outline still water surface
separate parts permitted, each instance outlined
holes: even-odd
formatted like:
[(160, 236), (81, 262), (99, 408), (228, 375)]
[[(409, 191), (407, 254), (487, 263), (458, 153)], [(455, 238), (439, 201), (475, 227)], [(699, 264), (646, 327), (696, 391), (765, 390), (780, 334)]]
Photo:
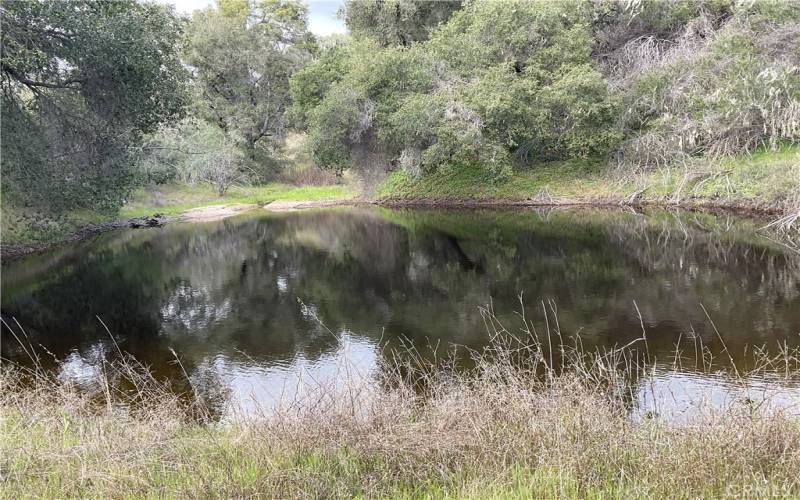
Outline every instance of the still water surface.
[[(336, 382), (344, 368), (368, 380), (384, 352), (404, 339), (426, 351), (429, 346), (454, 344), (479, 349), (488, 342), (483, 308), (489, 305), (508, 330), (517, 331), (523, 306), (527, 319), (542, 328), (556, 324), (571, 343), (577, 334), (585, 349), (626, 345), (646, 332), (650, 356), (668, 367), (678, 342), (685, 353), (682, 371), (656, 369), (642, 384), (636, 403), (640, 410), (666, 407), (677, 415), (697, 401), (732, 398), (725, 375), (706, 375), (695, 369), (698, 345), (718, 354), (713, 361), (720, 370), (731, 370), (728, 352), (740, 370), (748, 367), (747, 349), (763, 345), (771, 352), (800, 346), (800, 255), (758, 234), (759, 221), (694, 213), (581, 209), (462, 211), (339, 208), (278, 214), (259, 211), (220, 221), (109, 233), (90, 241), (4, 265), (2, 272), (2, 315), (22, 324), (32, 344), (42, 346), (62, 362), (44, 354), (41, 361), (63, 377), (87, 383), (117, 350), (97, 317), (106, 324), (122, 348), (180, 387), (184, 376), (171, 351), (175, 350), (195, 385), (221, 385), (238, 407), (268, 406), (301, 389), (308, 380)], [(6, 328), (2, 329), (2, 358), (26, 364), (28, 356)], [(752, 385), (765, 394), (776, 389), (770, 381), (756, 380)]]

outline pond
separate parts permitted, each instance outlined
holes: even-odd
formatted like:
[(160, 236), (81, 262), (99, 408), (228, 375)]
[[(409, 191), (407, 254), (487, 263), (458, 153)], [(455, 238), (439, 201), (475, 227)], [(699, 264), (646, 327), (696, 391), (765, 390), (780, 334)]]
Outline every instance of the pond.
[[(640, 409), (665, 404), (682, 413), (687, 398), (728, 398), (725, 376), (699, 369), (698, 350), (708, 349), (715, 370), (747, 369), (751, 350), (762, 346), (769, 352), (800, 347), (800, 255), (757, 232), (763, 222), (729, 216), (664, 210), (582, 209), (440, 210), (342, 207), (275, 214), (261, 210), (211, 223), (174, 223), (162, 228), (119, 231), (2, 266), (2, 314), (6, 322), (21, 325), (27, 338), (21, 343), (41, 350), (40, 363), (70, 380), (88, 382), (117, 351), (105, 324), (120, 347), (150, 367), (158, 377), (185, 382), (184, 370), (196, 385), (221, 385), (236, 405), (267, 407), (311, 381), (337, 380), (345, 363), (367, 379), (387, 349), (406, 343), (428, 352), (455, 344), (477, 350), (488, 343), (487, 309), (510, 331), (519, 331), (522, 315), (541, 332), (557, 330), (563, 342), (579, 342), (586, 350), (627, 345), (646, 334), (649, 360), (660, 362), (637, 398)], [(8, 328), (2, 328), (2, 357), (25, 365), (30, 356)], [(684, 354), (679, 370), (663, 370), (675, 358), (676, 345)], [(774, 388), (767, 380), (753, 381), (766, 393)]]

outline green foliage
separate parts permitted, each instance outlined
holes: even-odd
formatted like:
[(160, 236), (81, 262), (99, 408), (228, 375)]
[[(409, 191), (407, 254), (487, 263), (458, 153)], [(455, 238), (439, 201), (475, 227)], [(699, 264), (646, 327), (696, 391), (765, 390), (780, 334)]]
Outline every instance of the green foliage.
[(307, 29), (307, 12), (303, 5), (293, 0), (264, 0), (248, 3), (229, 0), (221, 3), (219, 9), (209, 9), (195, 13), (187, 31), (186, 61), (193, 69), (198, 115), (221, 129), (231, 141), (239, 146), (254, 166), (266, 161), (282, 139), (286, 125), (285, 112), (290, 103), (289, 92), (289, 77), (307, 61), (313, 40)]
[[(694, 156), (733, 155), (800, 139), (800, 3), (765, 0), (737, 3), (730, 0), (536, 1), (501, 0), (490, 2), (466, 2), (451, 12), (444, 23), (435, 13), (423, 14), (424, 5), (382, 1), (349, 2), (345, 11), (356, 40), (323, 54), (292, 81), (292, 96), (298, 104), (296, 125), (309, 131), (309, 148), (316, 162), (325, 169), (387, 170), (402, 168), (414, 176), (473, 163), (496, 177), (507, 177), (513, 168), (569, 158), (606, 157), (627, 169), (676, 164)], [(397, 36), (398, 26), (416, 15), (425, 16), (432, 28), (419, 37)]]
[(309, 114), (315, 107), (319, 105), (332, 84), (337, 82), (349, 71), (350, 61), (348, 54), (348, 47), (343, 44), (336, 43), (323, 48), (318, 58), (294, 74), (289, 83), (291, 96), (294, 98), (291, 107), (288, 111), (288, 118), (297, 128), (306, 128), (309, 123)]
[(364, 125), (370, 126), (372, 117), (370, 104), (365, 95), (343, 85), (335, 85), (326, 95), (325, 99), (314, 111), (312, 118), (314, 124), (309, 134), (309, 145), (314, 161), (322, 167), (340, 172), (349, 166), (349, 144), (361, 140)]
[(345, 22), (352, 35), (369, 37), (375, 40), (383, 47), (398, 45), (407, 46), (416, 41), (424, 41), (439, 24), (444, 22), (463, 5), (460, 0), (417, 1), (411, 0), (346, 0), (343, 11)]
[[(625, 113), (620, 117), (626, 138), (616, 157), (627, 167), (649, 168), (654, 166), (674, 164), (694, 156), (726, 156), (750, 152), (761, 146), (777, 147), (783, 141), (800, 141), (800, 13), (800, 3), (761, 1), (734, 4), (719, 1), (692, 8), (679, 3), (672, 7), (673, 16), (663, 16), (676, 22), (654, 23), (644, 35), (621, 46), (610, 57), (612, 64), (607, 68), (623, 89)], [(664, 23), (674, 25), (671, 41), (658, 41)]]
[[(403, 168), (416, 175), (450, 165), (477, 164), (497, 177), (509, 174), (512, 164), (606, 153), (622, 137), (615, 125), (618, 100), (590, 57), (592, 43), (587, 15), (578, 2), (471, 2), (455, 12), (427, 41), (409, 46), (392, 47), (381, 34), (360, 33), (365, 37), (332, 54), (325, 54), (296, 77), (292, 86), (294, 100), (303, 105), (297, 124), (308, 126), (310, 151), (320, 166), (340, 171), (351, 166), (361, 170)], [(358, 3), (364, 9), (390, 3)], [(331, 61), (338, 61), (333, 72)]]
[(3, 164), (4, 192), (18, 204), (36, 208), (49, 217), (71, 210), (85, 208), (110, 212), (120, 205), (132, 184), (130, 146), (138, 143), (142, 135), (180, 116), (186, 103), (184, 84), (186, 74), (177, 56), (181, 22), (167, 7), (133, 1), (36, 0), (3, 2), (2, 65)]
[(142, 148), (142, 154), (138, 162), (143, 182), (164, 183), (170, 181), (178, 181), (185, 184), (194, 185), (200, 183), (207, 183), (213, 185), (221, 197), (231, 186), (258, 182), (262, 177), (257, 170), (250, 168), (243, 152), (217, 127), (204, 121), (188, 119), (173, 126), (164, 128), (149, 138)]
[(588, 62), (591, 41), (587, 28), (588, 21), (577, 0), (561, 2), (503, 0), (494, 2), (473, 2), (454, 15), (452, 19), (432, 36), (430, 45), (432, 52), (459, 76), (468, 77), (486, 69), (499, 65), (510, 65), (516, 73), (526, 72), (545, 82), (561, 73), (570, 66)]
[[(362, 168), (380, 167), (399, 153), (394, 147), (390, 125), (391, 115), (401, 104), (403, 98), (415, 91), (420, 92), (431, 87), (433, 76), (426, 54), (418, 49), (391, 48), (379, 50), (373, 42), (367, 40), (353, 44), (348, 50), (351, 68), (340, 80), (330, 83), (328, 90), (318, 105), (309, 111), (309, 147), (315, 161), (319, 166), (340, 172), (351, 166)], [(306, 96), (299, 94), (294, 98), (298, 101), (308, 100)], [(353, 158), (360, 156), (357, 165), (353, 165)]]
[[(193, 72), (194, 104), (194, 118), (172, 126), (164, 127), (150, 136), (139, 157), (139, 167), (145, 181), (161, 183), (175, 180), (192, 185), (202, 182), (211, 184), (222, 197), (231, 186), (262, 182), (274, 176), (279, 169), (278, 150), (283, 144), (289, 103), (289, 78), (305, 61), (314, 47), (312, 37), (307, 29), (307, 11), (303, 5), (295, 1), (273, 0), (225, 0), (219, 2), (218, 7), (196, 12), (188, 26), (185, 57)], [(302, 105), (298, 105), (297, 119), (302, 120)]]

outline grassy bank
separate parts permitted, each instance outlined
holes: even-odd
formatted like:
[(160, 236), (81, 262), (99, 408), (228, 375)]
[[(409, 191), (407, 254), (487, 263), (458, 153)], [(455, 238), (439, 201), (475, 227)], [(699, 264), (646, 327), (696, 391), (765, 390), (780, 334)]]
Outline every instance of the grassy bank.
[(102, 213), (85, 210), (69, 212), (52, 219), (43, 217), (36, 212), (4, 201), (0, 209), (0, 241), (4, 245), (34, 245), (59, 241), (83, 228), (112, 222), (117, 218), (115, 214)]
[[(638, 370), (632, 358), (619, 351), (602, 355), (567, 351), (569, 369), (552, 371), (539, 342), (526, 343), (530, 333), (498, 331), (492, 349), (475, 357), (476, 367), (468, 373), (421, 365), (421, 358), (399, 356), (382, 366), (380, 389), (371, 390), (354, 382), (336, 393), (323, 386), (309, 392), (306, 405), (288, 405), (271, 414), (223, 423), (198, 423), (168, 387), (148, 377), (141, 367), (130, 361), (105, 366), (105, 372), (131, 379), (134, 390), (116, 391), (111, 383), (101, 383), (93, 397), (54, 377), (30, 375), (6, 365), (0, 375), (0, 489), (5, 497), (84, 497), (111, 498), (149, 496), (306, 498), (335, 497), (463, 498), (476, 497), (541, 498), (722, 497), (797, 496), (800, 492), (800, 417), (765, 410), (767, 405), (737, 400), (726, 407), (708, 410), (678, 428), (656, 417), (631, 420), (627, 410)], [(798, 375), (797, 359), (788, 355), (760, 363), (761, 370), (780, 370), (784, 378)]]
[[(752, 155), (712, 162), (698, 162), (690, 166), (660, 169), (636, 176), (620, 177), (598, 160), (571, 160), (547, 163), (516, 171), (505, 179), (492, 178), (485, 170), (472, 166), (450, 167), (416, 179), (403, 170), (392, 172), (378, 188), (374, 197), (375, 202), (386, 204), (456, 205), (471, 204), (567, 204), (572, 203), (605, 204), (629, 203), (718, 207), (759, 211), (775, 214), (800, 214), (800, 145), (786, 145), (775, 151), (758, 151)], [(238, 204), (263, 204), (278, 200), (309, 201), (353, 198), (358, 195), (353, 180), (343, 185), (294, 186), (280, 183), (232, 188), (221, 198), (212, 187), (205, 185), (190, 186), (175, 184), (141, 187), (118, 214), (103, 214), (86, 211), (65, 213), (56, 220), (44, 219), (7, 203), (2, 206), (2, 244), (37, 244), (55, 242), (87, 226), (153, 214), (176, 215), (193, 208), (211, 205)], [(303, 162), (301, 172), (312, 170)]]
[(689, 166), (659, 169), (638, 175), (619, 176), (598, 160), (572, 160), (547, 163), (516, 171), (507, 179), (495, 180), (485, 170), (470, 166), (454, 167), (438, 171), (418, 179), (401, 170), (391, 174), (378, 190), (377, 199), (386, 202), (412, 203), (483, 202), (581, 203), (617, 203), (623, 201), (646, 203), (725, 206), (779, 212), (796, 207), (800, 184), (800, 145), (786, 145), (775, 151), (762, 150), (750, 155), (716, 161), (701, 161)]
[(124, 218), (144, 216), (158, 212), (167, 215), (176, 215), (189, 209), (204, 206), (230, 204), (265, 204), (276, 200), (309, 201), (352, 198), (354, 194), (351, 189), (343, 185), (303, 186), (293, 186), (285, 184), (272, 183), (258, 186), (233, 187), (221, 198), (212, 187), (204, 185), (192, 186), (174, 184), (149, 187), (137, 190), (131, 201), (124, 206), (120, 215)]
[(345, 185), (299, 186), (276, 183), (257, 186), (232, 187), (225, 196), (219, 196), (212, 187), (205, 185), (192, 186), (172, 184), (144, 187), (137, 190), (130, 201), (117, 213), (98, 213), (87, 210), (69, 212), (52, 219), (44, 218), (23, 208), (6, 203), (1, 212), (2, 244), (7, 245), (44, 245), (60, 241), (85, 228), (110, 222), (160, 213), (164, 215), (177, 215), (189, 209), (204, 206), (234, 204), (264, 204), (278, 200), (291, 200), (308, 201), (352, 198), (356, 193)]

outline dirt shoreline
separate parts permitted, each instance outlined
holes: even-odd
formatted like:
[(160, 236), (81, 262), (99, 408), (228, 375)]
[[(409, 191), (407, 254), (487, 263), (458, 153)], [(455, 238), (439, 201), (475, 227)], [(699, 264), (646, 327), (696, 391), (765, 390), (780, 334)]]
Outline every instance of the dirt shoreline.
[(175, 217), (175, 220), (186, 222), (206, 222), (219, 220), (246, 212), (258, 208), (259, 204), (229, 204), (225, 205), (212, 205), (199, 207), (187, 210)]
[[(258, 209), (281, 212), (341, 206), (379, 206), (391, 208), (486, 209), (550, 207), (599, 208), (610, 209), (624, 207), (635, 209), (651, 208), (676, 209), (714, 213), (729, 213), (746, 217), (758, 217), (779, 216), (785, 212), (783, 208), (774, 204), (745, 201), (722, 202), (707, 200), (686, 200), (675, 202), (664, 200), (605, 198), (583, 200), (558, 198), (548, 199), (505, 200), (501, 199), (491, 200), (449, 199), (426, 199), (384, 198), (373, 200), (352, 199), (330, 200), (283, 200), (260, 204), (211, 205), (190, 209), (177, 216), (163, 217), (164, 223), (186, 222), (190, 223), (214, 221)], [(18, 244), (0, 244), (0, 263), (11, 262), (30, 254), (42, 252), (57, 246), (85, 240), (113, 230), (133, 227), (134, 222), (139, 222), (144, 218), (134, 218), (86, 226), (53, 241)]]

